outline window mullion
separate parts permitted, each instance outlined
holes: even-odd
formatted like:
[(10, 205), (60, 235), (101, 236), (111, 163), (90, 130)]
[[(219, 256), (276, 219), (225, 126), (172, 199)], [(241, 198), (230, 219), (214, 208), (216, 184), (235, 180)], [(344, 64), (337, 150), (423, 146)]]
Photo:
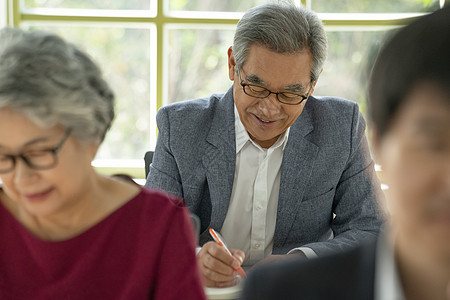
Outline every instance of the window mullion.
[(20, 27), (21, 17), (20, 0), (6, 0), (7, 8), (7, 25), (17, 27)]

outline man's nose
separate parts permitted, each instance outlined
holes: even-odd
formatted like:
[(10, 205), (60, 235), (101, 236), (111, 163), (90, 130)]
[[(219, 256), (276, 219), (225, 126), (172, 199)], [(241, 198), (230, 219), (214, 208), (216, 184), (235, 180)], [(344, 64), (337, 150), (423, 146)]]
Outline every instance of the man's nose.
[(259, 101), (260, 109), (267, 115), (265, 116), (270, 116), (276, 114), (278, 114), (280, 110), (280, 103), (277, 98), (277, 94), (273, 93), (270, 94), (270, 95), (265, 98), (262, 98), (260, 102)]

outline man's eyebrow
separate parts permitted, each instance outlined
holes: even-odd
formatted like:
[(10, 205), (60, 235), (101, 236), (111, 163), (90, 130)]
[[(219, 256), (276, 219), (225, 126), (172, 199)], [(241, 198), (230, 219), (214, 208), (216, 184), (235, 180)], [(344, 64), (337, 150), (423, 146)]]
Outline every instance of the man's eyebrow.
[(252, 74), (253, 75), (246, 75), (246, 80), (252, 83), (261, 85), (265, 85), (265, 82), (257, 76)]
[[(283, 90), (287, 91), (298, 92), (303, 92), (307, 90), (306, 86), (305, 86), (301, 84), (291, 84), (293, 85), (289, 85), (283, 88)], [(265, 86), (265, 82), (260, 78), (257, 76), (253, 74), (249, 75), (246, 75), (246, 80), (251, 83), (260, 85)]]
[(306, 91), (307, 89), (304, 85), (298, 84), (295, 84), (287, 86), (283, 89), (287, 91), (302, 92)]

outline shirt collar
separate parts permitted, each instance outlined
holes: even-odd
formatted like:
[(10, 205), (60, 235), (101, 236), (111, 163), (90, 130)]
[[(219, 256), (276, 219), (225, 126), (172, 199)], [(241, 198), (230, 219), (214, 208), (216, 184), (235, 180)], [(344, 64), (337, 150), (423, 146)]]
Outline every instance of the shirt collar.
[[(259, 145), (254, 142), (249, 136), (247, 131), (241, 121), (236, 106), (234, 104), (235, 124), (236, 149), (236, 153), (238, 153), (244, 146), (247, 142), (250, 142), (260, 149), (262, 149)], [(283, 151), (285, 147), (288, 139), (290, 128), (290, 126), (284, 133), (280, 135), (280, 136), (274, 145), (273, 145), (268, 149), (273, 149), (282, 146)]]
[(387, 228), (383, 228), (377, 243), (375, 273), (375, 300), (401, 300), (405, 299), (403, 290), (400, 283), (400, 279), (395, 258), (393, 247), (389, 240)]

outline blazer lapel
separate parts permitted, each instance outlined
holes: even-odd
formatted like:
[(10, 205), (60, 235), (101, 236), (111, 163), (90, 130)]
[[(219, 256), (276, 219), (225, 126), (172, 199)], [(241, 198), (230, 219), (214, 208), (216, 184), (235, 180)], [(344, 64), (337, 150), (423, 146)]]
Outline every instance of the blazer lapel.
[(210, 195), (212, 209), (211, 216), (211, 227), (217, 230), (221, 229), (227, 212), (232, 190), (234, 176), (236, 156), (235, 137), (233, 88), (232, 86), (218, 103), (214, 115), (210, 130), (207, 139), (208, 144), (206, 147), (205, 154), (202, 160), (205, 169)]
[(297, 213), (304, 193), (305, 187), (309, 179), (319, 148), (319, 147), (306, 139), (305, 136), (313, 130), (312, 119), (310, 113), (305, 106), (305, 109), (291, 128), (289, 138), (284, 151), (281, 168), (280, 189), (278, 202), (277, 217), (274, 238), (274, 247), (283, 245)]

